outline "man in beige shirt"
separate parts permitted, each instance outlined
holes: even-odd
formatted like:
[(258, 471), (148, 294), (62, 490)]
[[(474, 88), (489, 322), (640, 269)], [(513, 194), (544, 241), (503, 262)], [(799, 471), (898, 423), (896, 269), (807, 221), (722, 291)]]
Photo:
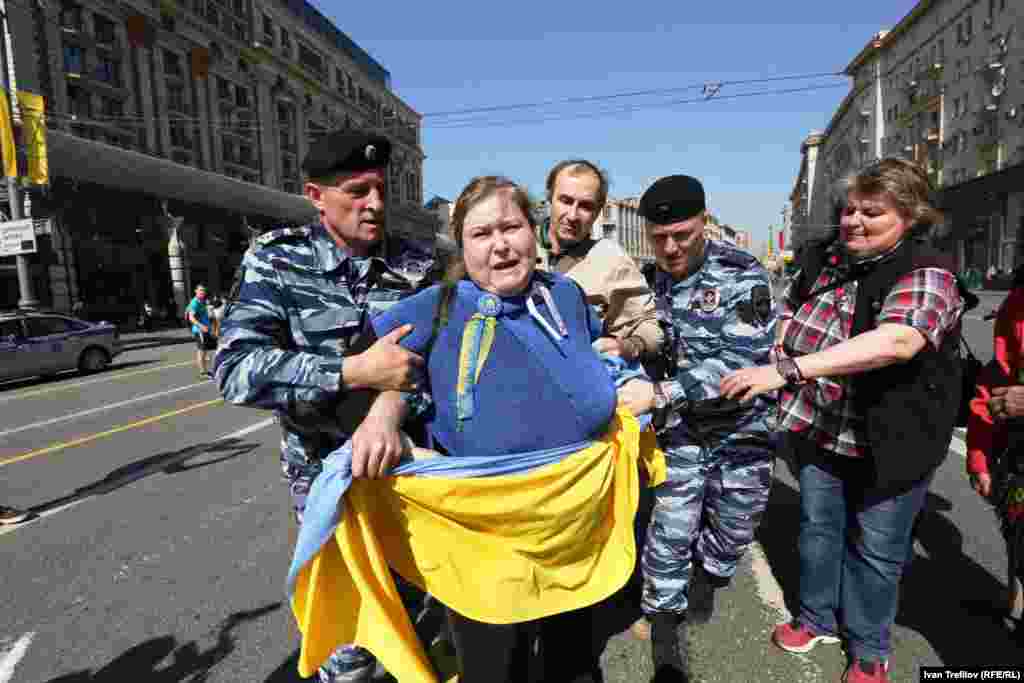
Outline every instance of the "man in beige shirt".
[(546, 181), (547, 198), (550, 206), (550, 222), (543, 241), (550, 242), (548, 268), (565, 275), (578, 283), (601, 315), (605, 336), (594, 343), (597, 350), (619, 355), (627, 361), (657, 353), (663, 340), (663, 333), (656, 319), (654, 296), (638, 266), (618, 242), (608, 239), (595, 240), (591, 238), (592, 229), (607, 200), (608, 182), (603, 172), (594, 164), (585, 160), (566, 160), (551, 168)]

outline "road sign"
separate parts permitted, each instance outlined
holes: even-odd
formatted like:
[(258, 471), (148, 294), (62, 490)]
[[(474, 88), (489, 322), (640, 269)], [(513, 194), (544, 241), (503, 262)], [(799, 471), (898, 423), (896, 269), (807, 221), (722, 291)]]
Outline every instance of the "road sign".
[(37, 248), (33, 219), (25, 219), (14, 221), (8, 221), (0, 223), (0, 257), (22, 254), (35, 253)]

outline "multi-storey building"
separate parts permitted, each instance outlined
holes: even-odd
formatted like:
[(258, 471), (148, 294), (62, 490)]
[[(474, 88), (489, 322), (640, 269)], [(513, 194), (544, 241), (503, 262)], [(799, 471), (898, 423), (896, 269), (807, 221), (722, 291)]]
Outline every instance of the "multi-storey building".
[[(1024, 11), (1015, 0), (920, 0), (893, 29), (878, 33), (851, 62), (845, 73), (853, 79), (851, 87), (822, 135), (813, 135), (803, 144), (800, 176), (793, 194), (795, 224), (825, 229), (837, 223), (836, 183), (847, 174), (885, 156), (902, 156), (923, 164), (939, 191), (939, 200), (946, 213), (946, 223), (936, 234), (956, 255), (961, 269), (1012, 268), (1022, 261), (1024, 222)], [(800, 184), (806, 179), (806, 196)]]
[[(51, 3), (8, 3), (18, 88), (44, 95), (48, 127), (49, 186), (29, 194), (30, 213), (45, 226), (40, 253), (33, 257), (37, 293), (45, 305), (66, 309), (78, 297), (110, 316), (136, 310), (143, 299), (182, 310), (194, 284), (204, 282), (214, 291), (227, 291), (235, 267), (253, 235), (275, 224), (309, 221), (315, 213), (303, 197), (300, 165), (311, 144), (330, 130), (348, 128), (382, 132), (394, 141), (387, 199), (391, 229), (433, 240), (437, 219), (421, 205), (423, 154), (420, 142), (420, 116), (391, 90), (389, 72), (305, 0), (62, 0)], [(0, 261), (0, 306), (15, 302), (12, 267)]]

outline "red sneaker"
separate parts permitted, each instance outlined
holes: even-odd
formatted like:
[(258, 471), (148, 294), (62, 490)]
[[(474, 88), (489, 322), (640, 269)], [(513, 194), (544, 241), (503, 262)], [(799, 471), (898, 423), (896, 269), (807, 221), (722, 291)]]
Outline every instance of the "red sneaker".
[(842, 679), (843, 683), (888, 683), (888, 665), (887, 661), (854, 660), (847, 669)]
[(779, 624), (772, 633), (772, 641), (779, 647), (789, 652), (802, 654), (810, 652), (818, 643), (829, 644), (836, 644), (840, 642), (839, 638), (829, 635), (818, 635), (797, 619), (787, 623)]

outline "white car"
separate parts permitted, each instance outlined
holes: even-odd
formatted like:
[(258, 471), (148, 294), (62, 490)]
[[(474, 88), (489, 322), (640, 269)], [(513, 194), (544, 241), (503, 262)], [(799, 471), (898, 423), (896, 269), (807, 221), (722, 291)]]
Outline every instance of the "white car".
[(77, 370), (83, 373), (99, 372), (107, 368), (115, 357), (122, 352), (119, 330), (116, 325), (104, 322), (93, 323), (56, 313), (17, 311), (13, 312), (0, 312), (0, 381), (43, 375), (47, 376), (70, 370)]

